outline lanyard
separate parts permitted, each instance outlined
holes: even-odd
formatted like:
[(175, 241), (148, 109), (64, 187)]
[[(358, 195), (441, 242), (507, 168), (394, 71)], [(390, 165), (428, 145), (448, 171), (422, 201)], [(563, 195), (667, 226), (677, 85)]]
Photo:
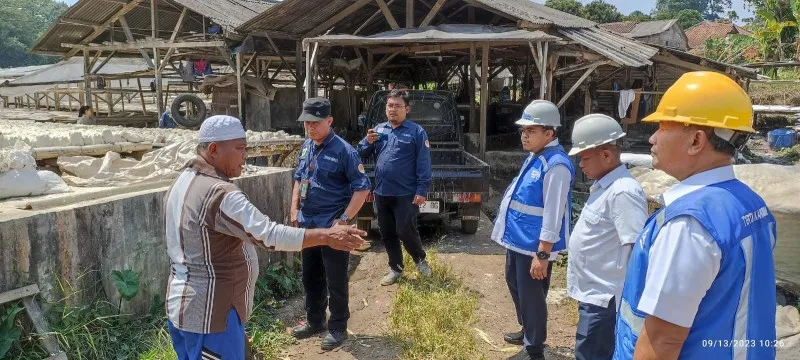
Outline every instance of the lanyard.
[(323, 152), (324, 148), (327, 144), (328, 143), (324, 142), (323, 143), (318, 150), (314, 151), (312, 147), (312, 154), (310, 154), (311, 158), (308, 165), (306, 173), (306, 178), (310, 178), (311, 173), (313, 173), (314, 169), (314, 165), (321, 154)]

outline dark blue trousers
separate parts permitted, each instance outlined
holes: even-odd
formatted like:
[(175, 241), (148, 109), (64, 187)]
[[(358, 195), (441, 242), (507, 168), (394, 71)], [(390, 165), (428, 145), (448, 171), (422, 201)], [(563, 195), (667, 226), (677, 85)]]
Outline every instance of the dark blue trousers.
[(426, 255), (417, 228), (417, 217), (419, 213), (419, 206), (413, 204), (414, 195), (404, 196), (383, 196), (375, 195), (375, 202), (380, 230), (381, 238), (384, 243), (388, 256), (390, 268), (398, 272), (403, 272), (403, 258), (401, 242), (416, 264), (426, 259)]
[(577, 360), (597, 360), (612, 359), (615, 346), (616, 305), (613, 297), (606, 308), (581, 302), (579, 304), (579, 322), (577, 327), (576, 336), (575, 356)]
[(547, 277), (543, 280), (538, 280), (531, 277), (530, 272), (533, 257), (515, 252), (507, 249), (506, 266), (506, 279), (516, 310), (518, 323), (522, 326), (525, 338), (526, 351), (532, 356), (539, 356), (543, 355), (547, 332), (547, 319), (548, 315), (546, 301), (545, 301), (550, 284), (550, 277), (552, 269), (552, 262), (548, 262)]

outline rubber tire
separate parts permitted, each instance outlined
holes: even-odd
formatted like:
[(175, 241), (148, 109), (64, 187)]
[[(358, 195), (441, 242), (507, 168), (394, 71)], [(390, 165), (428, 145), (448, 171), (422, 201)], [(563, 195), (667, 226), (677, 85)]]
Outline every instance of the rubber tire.
[[(187, 128), (196, 128), (200, 126), (206, 117), (207, 110), (205, 104), (202, 99), (193, 94), (179, 94), (173, 101), (170, 107), (172, 116), (174, 120), (177, 124)], [(185, 102), (191, 102), (199, 111), (196, 117), (192, 118), (187, 118), (180, 115), (181, 105)]]
[(478, 229), (479, 221), (477, 220), (461, 220), (461, 232), (465, 234), (474, 234), (476, 233)]

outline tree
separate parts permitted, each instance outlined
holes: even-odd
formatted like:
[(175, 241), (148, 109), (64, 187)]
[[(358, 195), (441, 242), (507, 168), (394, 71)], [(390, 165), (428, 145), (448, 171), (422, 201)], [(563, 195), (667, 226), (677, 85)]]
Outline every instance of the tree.
[(623, 16), (614, 5), (607, 3), (602, 0), (595, 0), (585, 5), (583, 12), (583, 17), (598, 23), (622, 22)]
[(67, 8), (66, 4), (52, 0), (2, 0), (0, 7), (0, 55), (0, 68), (42, 64), (51, 63), (57, 60), (56, 58), (29, 54), (28, 49), (51, 25)]
[(731, 7), (731, 0), (657, 0), (655, 11), (656, 14), (670, 14), (674, 19), (681, 10), (694, 10), (701, 14), (705, 18), (711, 20), (719, 19), (719, 14)]
[(578, 16), (582, 16), (583, 6), (581, 3), (576, 0), (545, 0), (545, 6), (568, 13), (574, 15)]
[(635, 21), (639, 22), (652, 20), (652, 17), (649, 15), (637, 10), (632, 12), (627, 16), (623, 19), (626, 21)]
[(727, 17), (729, 21), (729, 22), (734, 23), (737, 19), (738, 21), (739, 17), (735, 10), (729, 10), (727, 13)]
[(693, 26), (698, 24), (703, 21), (703, 17), (698, 11), (689, 9), (685, 9), (678, 12), (677, 17), (679, 26), (683, 29), (687, 29)]

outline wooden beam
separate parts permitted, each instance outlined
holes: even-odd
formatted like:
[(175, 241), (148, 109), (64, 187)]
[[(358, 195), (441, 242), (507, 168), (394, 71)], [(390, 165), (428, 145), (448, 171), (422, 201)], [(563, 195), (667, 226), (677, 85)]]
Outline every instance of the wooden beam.
[[(169, 42), (174, 43), (181, 28), (185, 20), (188, 9), (184, 6), (175, 27), (174, 28), (171, 36)], [(160, 71), (163, 71), (164, 67), (164, 63), (168, 62), (175, 50), (175, 47), (170, 47), (164, 57), (164, 60), (160, 67)]]
[[(372, 50), (374, 54), (382, 54), (398, 52), (404, 53), (425, 52), (443, 51), (461, 49), (469, 49), (470, 45), (470, 42), (460, 42), (456, 43), (452, 43), (437, 45), (415, 45), (400, 47), (387, 47), (375, 48)], [(523, 46), (525, 46), (526, 41), (520, 41), (503, 41), (491, 42), (492, 47)]]
[(305, 66), (305, 99), (311, 98), (312, 94), (312, 88), (311, 90), (312, 82), (312, 67), (310, 59), (311, 54), (310, 47), (310, 43), (304, 43), (305, 51)]
[(4, 304), (38, 294), (39, 290), (38, 285), (34, 284), (6, 292), (0, 293), (0, 305)]
[(230, 55), (228, 52), (227, 48), (220, 46), (221, 47), (217, 47), (217, 49), (222, 58), (224, 59), (231, 68), (231, 69), (235, 71), (237, 69), (235, 64), (233, 60), (232, 61)]
[(712, 68), (703, 66), (693, 63), (682, 60), (670, 55), (665, 55), (657, 54), (650, 59), (654, 62), (658, 62), (662, 63), (681, 69), (685, 70), (698, 71), (718, 71)]
[[(128, 42), (132, 43), (136, 41), (135, 40), (124, 15), (119, 17), (119, 21), (122, 27)], [(154, 68), (154, 63), (151, 59), (149, 55), (143, 48), (139, 48), (138, 50), (147, 63), (149, 68)], [(112, 51), (117, 51), (112, 49), (108, 49)]]
[(488, 112), (489, 92), (488, 83), (489, 61), (489, 44), (483, 44), (481, 79), (481, 93), (480, 136), (480, 153), (481, 159), (485, 159), (486, 148), (486, 144)]
[(560, 108), (569, 98), (581, 85), (597, 68), (600, 65), (594, 65), (585, 71), (583, 75), (579, 79), (567, 92), (559, 101), (557, 105)]
[(255, 52), (250, 58), (246, 64), (243, 68), (239, 70), (242, 76), (249, 70), (253, 62), (258, 56), (257, 52), (256, 54)]
[(351, 15), (373, 1), (374, 0), (358, 0), (347, 7), (326, 20), (322, 23), (306, 33), (302, 38), (307, 38), (314, 37), (326, 31), (338, 23), (342, 20)]
[(204, 42), (200, 41), (196, 42), (188, 42), (170, 43), (164, 40), (150, 40), (140, 42), (111, 45), (79, 45), (64, 43), (60, 44), (64, 47), (82, 50), (86, 49), (92, 51), (115, 51), (132, 50), (158, 48), (163, 49), (169, 49), (170, 47), (181, 48), (213, 48), (227, 45), (224, 41), (212, 41)]
[[(381, 10), (379, 9), (374, 12), (370, 18), (369, 18), (353, 32), (353, 35), (356, 35), (369, 25), (381, 14)], [(395, 0), (390, 0), (387, 4), (387, 6), (392, 4)]]
[(393, 30), (397, 30), (400, 28), (399, 25), (392, 14), (391, 11), (388, 6), (384, 0), (375, 0), (380, 8), (381, 11), (392, 29)]
[(103, 51), (98, 51), (90, 63), (89, 68), (90, 70), (94, 68), (94, 66), (97, 62), (101, 56)]
[(383, 67), (394, 58), (401, 53), (397, 52), (387, 56), (383, 59), (372, 69), (372, 73), (374, 74)]
[(244, 85), (242, 81), (243, 70), (242, 63), (242, 53), (238, 52), (236, 55), (236, 64), (237, 94), (237, 103), (238, 117), (246, 130), (246, 123), (245, 125), (243, 102), (244, 98)]
[(470, 43), (470, 50), (469, 77), (469, 87), (470, 105), (469, 132), (474, 133), (479, 132), (478, 129), (480, 125), (478, 117), (476, 115), (476, 111), (475, 94), (476, 96), (475, 82), (477, 74), (476, 69), (477, 55), (477, 51), (475, 43)]
[(293, 71), (292, 70), (287, 61), (282, 54), (280, 50), (275, 43), (271, 36), (267, 32), (266, 36), (273, 49), (277, 54), (280, 57), (281, 61), (285, 66), (291, 73), (295, 79), (299, 79), (299, 76)]
[(457, 15), (465, 9), (471, 5), (467, 4), (464, 4), (456, 10), (451, 13), (445, 17), (444, 21), (447, 21)]
[(599, 60), (601, 61), (589, 62), (583, 62), (559, 69), (554, 72), (554, 76), (558, 77), (559, 76), (578, 71), (584, 70), (594, 66), (612, 65), (615, 63), (610, 60)]
[[(98, 66), (91, 71), (91, 74), (96, 74), (116, 55), (116, 51), (112, 51)], [(90, 69), (92, 69), (91, 66)]]
[(616, 75), (621, 72), (626, 70), (628, 68), (626, 67), (621, 67), (616, 69), (609, 74), (603, 78), (596, 82), (596, 86), (599, 87), (606, 82), (611, 79)]
[(58, 22), (62, 24), (77, 25), (91, 27), (96, 29), (100, 27), (102, 24), (95, 23), (82, 20), (67, 18), (61, 18)]
[[(109, 26), (118, 20), (118, 19), (137, 7), (143, 0), (134, 0), (129, 3), (123, 5), (120, 10), (113, 14), (105, 21), (101, 24), (88, 36), (84, 38), (81, 42), (81, 44), (87, 44), (91, 42), (101, 35)], [(73, 56), (80, 50), (73, 48), (63, 57), (68, 58)]]
[(406, 28), (414, 28), (415, 26), (415, 21), (414, 6), (415, 0), (406, 0)]
[(84, 105), (91, 107), (92, 105), (91, 81), (88, 75), (90, 74), (90, 70), (89, 63), (90, 65), (89, 55), (89, 51), (83, 50), (84, 60), (84, 88), (86, 99)]
[(439, 12), (440, 10), (447, 0), (437, 0), (437, 2), (435, 3), (430, 11), (424, 19), (420, 25), (420, 27), (428, 26), (433, 19)]
[(547, 70), (548, 48), (549, 44), (545, 42), (543, 47), (540, 41), (537, 45), (537, 51), (539, 55), (541, 63), (541, 70), (540, 68), (541, 76), (540, 95), (540, 99), (545, 99), (549, 86), (547, 79)]
[[(296, 41), (295, 54), (295, 68), (298, 75), (294, 82), (297, 95), (296, 96), (297, 103), (295, 107), (295, 118), (299, 118), (301, 114), (302, 110), (302, 104), (304, 97), (303, 86), (303, 82), (301, 79), (301, 74), (303, 66), (303, 44), (301, 40)], [(275, 77), (274, 73), (270, 81), (270, 85)], [(279, 63), (279, 67), (283, 65), (283, 62)]]

